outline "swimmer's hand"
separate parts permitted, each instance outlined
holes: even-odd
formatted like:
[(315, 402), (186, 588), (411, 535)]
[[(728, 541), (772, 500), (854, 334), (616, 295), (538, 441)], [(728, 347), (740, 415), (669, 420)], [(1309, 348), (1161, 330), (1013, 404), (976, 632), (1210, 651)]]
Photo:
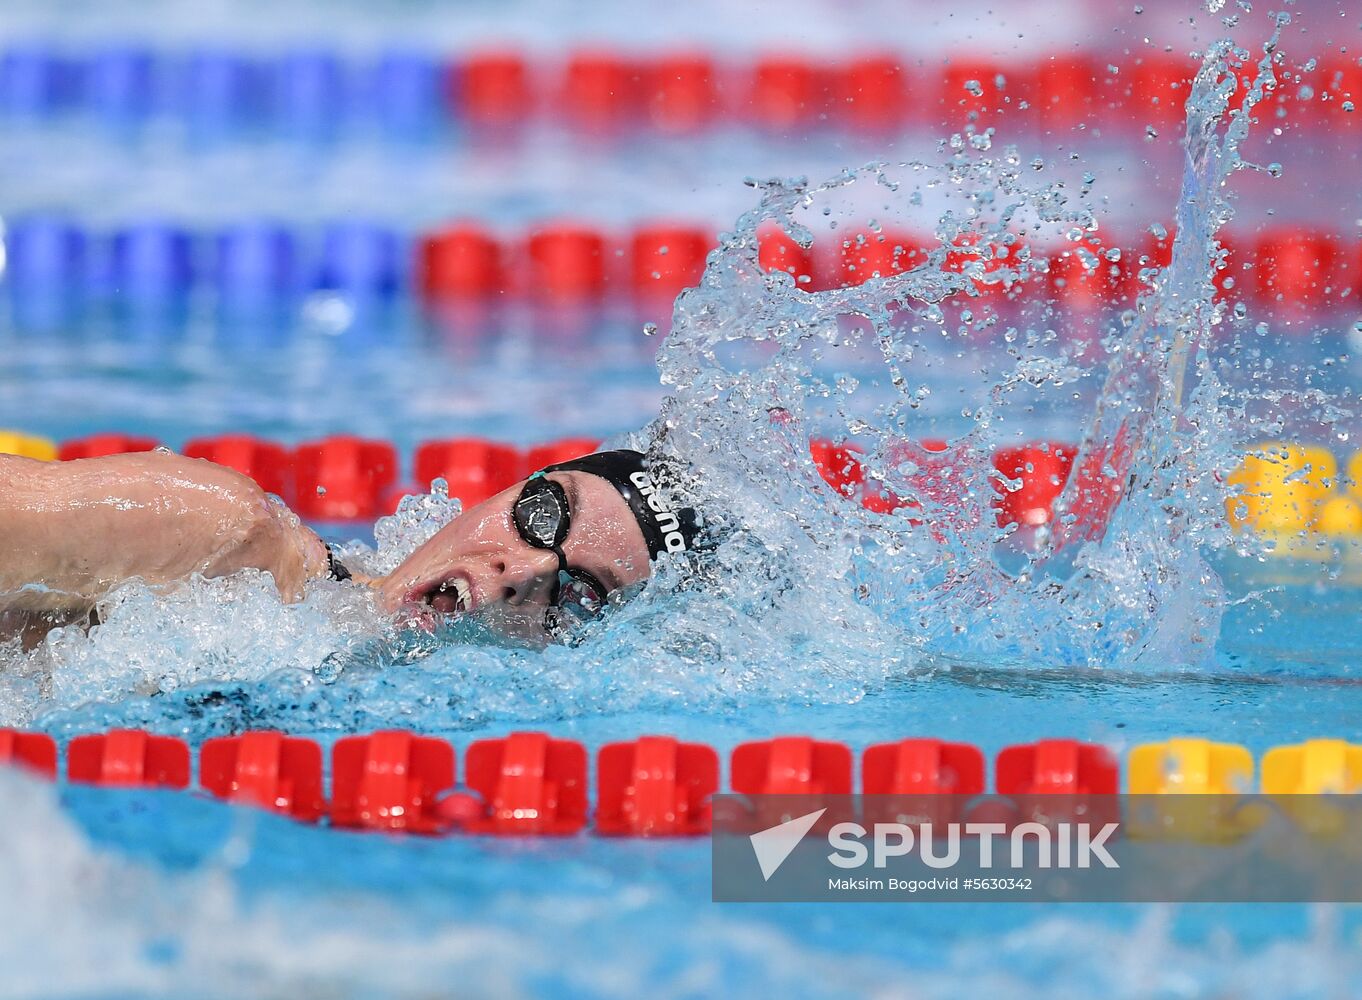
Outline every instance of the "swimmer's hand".
[(387, 578), (382, 576), (371, 576), (351, 570), (351, 574), (350, 579), (355, 583), (376, 590), (380, 589), (385, 583)]
[(49, 463), (0, 454), (0, 613), (41, 613), (68, 619), (87, 611), (116, 585), (134, 578), (161, 589), (197, 575), (219, 578), (249, 567), (270, 573), (284, 600), (300, 600), (306, 580), (327, 572), (326, 547), (287, 508), (264, 493), (251, 479), (213, 463), (160, 452)]

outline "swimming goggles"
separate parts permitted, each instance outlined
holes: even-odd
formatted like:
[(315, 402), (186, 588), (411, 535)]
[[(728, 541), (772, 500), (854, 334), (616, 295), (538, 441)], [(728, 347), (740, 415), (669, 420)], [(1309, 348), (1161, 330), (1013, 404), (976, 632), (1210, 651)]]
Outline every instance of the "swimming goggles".
[(561, 485), (539, 473), (529, 479), (512, 507), (513, 523), (520, 537), (532, 547), (552, 551), (558, 558), (558, 573), (549, 597), (550, 606), (545, 613), (545, 631), (554, 636), (561, 635), (574, 621), (581, 621), (599, 616), (606, 604), (607, 590), (599, 580), (584, 570), (569, 566), (562, 547), (570, 529), (571, 516), (566, 493)]

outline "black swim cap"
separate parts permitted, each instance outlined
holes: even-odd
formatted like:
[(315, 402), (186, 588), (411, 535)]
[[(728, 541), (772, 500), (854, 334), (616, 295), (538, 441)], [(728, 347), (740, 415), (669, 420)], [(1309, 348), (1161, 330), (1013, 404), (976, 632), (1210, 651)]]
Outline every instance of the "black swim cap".
[(545, 468), (543, 472), (582, 472), (602, 478), (611, 483), (628, 504), (642, 532), (652, 560), (664, 552), (681, 552), (693, 550), (700, 532), (700, 520), (694, 507), (676, 507), (651, 473), (644, 453), (623, 449), (595, 453)]

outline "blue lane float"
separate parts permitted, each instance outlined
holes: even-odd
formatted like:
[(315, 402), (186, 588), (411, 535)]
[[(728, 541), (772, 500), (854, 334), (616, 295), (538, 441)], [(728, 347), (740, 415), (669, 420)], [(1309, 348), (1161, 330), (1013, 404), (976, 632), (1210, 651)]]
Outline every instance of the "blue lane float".
[(152, 114), (155, 108), (156, 60), (151, 50), (134, 45), (116, 45), (93, 52), (87, 62), (84, 75), (84, 98), (91, 111), (101, 122), (117, 128), (127, 127)]

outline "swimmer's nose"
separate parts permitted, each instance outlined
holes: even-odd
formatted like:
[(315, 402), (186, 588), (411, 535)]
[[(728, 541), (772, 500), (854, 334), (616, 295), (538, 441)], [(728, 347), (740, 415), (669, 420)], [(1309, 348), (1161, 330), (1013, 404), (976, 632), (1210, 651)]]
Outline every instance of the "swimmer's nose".
[(556, 554), (550, 550), (534, 548), (527, 545), (500, 553), (493, 562), (494, 584), (499, 590), (498, 599), (509, 606), (525, 603), (547, 603), (548, 594), (557, 578), (558, 562)]

